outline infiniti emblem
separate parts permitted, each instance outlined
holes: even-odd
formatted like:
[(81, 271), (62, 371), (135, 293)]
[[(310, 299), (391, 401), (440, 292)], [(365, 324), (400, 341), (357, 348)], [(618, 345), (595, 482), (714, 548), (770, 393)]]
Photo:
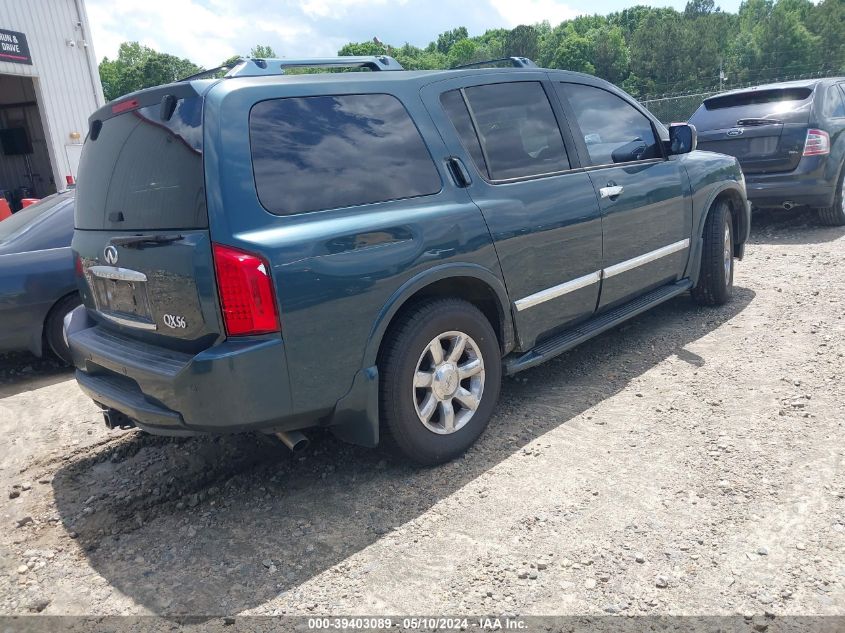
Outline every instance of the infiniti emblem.
[(117, 264), (118, 260), (118, 250), (112, 245), (108, 245), (104, 250), (104, 258), (107, 263), (113, 266)]
[(744, 129), (740, 128), (733, 128), (726, 132), (727, 136), (732, 136), (730, 137), (738, 136), (742, 135), (744, 133)]

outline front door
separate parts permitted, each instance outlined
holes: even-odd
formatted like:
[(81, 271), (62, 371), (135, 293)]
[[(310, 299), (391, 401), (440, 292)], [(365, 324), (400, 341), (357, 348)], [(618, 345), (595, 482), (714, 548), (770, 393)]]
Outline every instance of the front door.
[(568, 128), (557, 123), (562, 112), (554, 99), (549, 99), (545, 73), (525, 73), (518, 80), (471, 77), (436, 83), (423, 89), (424, 100), (452, 155), (459, 159), (469, 177), (468, 191), (481, 211), (494, 241), (512, 304), (520, 348), (531, 348), (538, 338), (594, 314), (598, 297), (602, 254), (601, 214), (590, 178), (577, 162)]
[(692, 207), (690, 199), (685, 196), (686, 175), (676, 157), (666, 158), (651, 120), (632, 103), (618, 95), (597, 86), (577, 83), (556, 83), (569, 118), (577, 125), (577, 141), (581, 154), (591, 163), (588, 172), (599, 197), (603, 219), (604, 249), (600, 310), (622, 303), (651, 289), (678, 279), (683, 275), (689, 255), (692, 226)]

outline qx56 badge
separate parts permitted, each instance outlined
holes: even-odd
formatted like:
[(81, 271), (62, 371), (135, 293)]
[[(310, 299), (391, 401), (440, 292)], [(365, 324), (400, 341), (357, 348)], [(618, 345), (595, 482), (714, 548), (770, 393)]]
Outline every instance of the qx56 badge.
[(168, 314), (164, 314), (163, 317), (164, 324), (170, 328), (175, 329), (184, 329), (187, 327), (185, 318), (182, 316)]

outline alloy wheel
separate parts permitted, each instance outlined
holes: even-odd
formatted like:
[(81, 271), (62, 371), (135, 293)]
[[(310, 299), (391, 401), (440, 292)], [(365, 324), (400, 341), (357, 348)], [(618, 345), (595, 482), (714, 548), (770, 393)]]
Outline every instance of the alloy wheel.
[(485, 378), (484, 361), (478, 344), (468, 335), (459, 331), (449, 331), (439, 335), (430, 341), (418, 359), (413, 382), (413, 399), (419, 420), (429, 430), (438, 434), (451, 434), (463, 428), (475, 414), (483, 395)]

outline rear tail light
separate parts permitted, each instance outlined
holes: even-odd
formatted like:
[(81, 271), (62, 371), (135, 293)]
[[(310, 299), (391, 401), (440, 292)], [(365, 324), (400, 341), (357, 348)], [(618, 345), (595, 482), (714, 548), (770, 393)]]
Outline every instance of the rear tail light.
[(79, 253), (74, 252), (74, 270), (76, 278), (84, 278), (84, 273), (83, 264)]
[(269, 265), (264, 259), (254, 254), (223, 245), (213, 244), (213, 254), (218, 290), (226, 333), (230, 336), (237, 336), (263, 334), (281, 331)]
[(140, 106), (138, 99), (130, 99), (114, 104), (111, 109), (112, 114), (118, 114), (139, 108)]
[(808, 129), (803, 155), (805, 156), (824, 155), (829, 154), (830, 150), (830, 138), (828, 133), (822, 130), (814, 129)]

